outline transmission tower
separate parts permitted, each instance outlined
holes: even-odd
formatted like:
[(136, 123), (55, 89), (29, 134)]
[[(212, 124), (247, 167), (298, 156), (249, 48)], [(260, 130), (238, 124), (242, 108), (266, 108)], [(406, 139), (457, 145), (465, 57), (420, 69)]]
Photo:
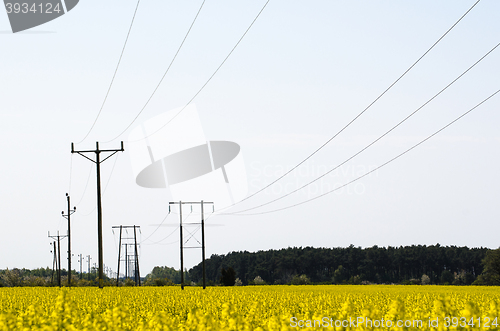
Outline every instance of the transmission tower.
[[(183, 258), (183, 250), (190, 248), (201, 248), (202, 252), (202, 267), (203, 285), (203, 289), (207, 288), (206, 287), (206, 281), (205, 258), (205, 245), (204, 222), (204, 204), (212, 204), (213, 207), (213, 202), (204, 202), (203, 200), (200, 202), (181, 202), (183, 201), (175, 202), (170, 202), (169, 205), (175, 204), (179, 204), (180, 228), (180, 253), (181, 275), (181, 289), (184, 290), (184, 281)], [(190, 246), (184, 247), (183, 242), (184, 238), (183, 237), (182, 207), (182, 205), (194, 205), (199, 204), (201, 207), (201, 223), (188, 223), (191, 224), (198, 224), (201, 226), (202, 236), (201, 246)], [(193, 237), (193, 233), (190, 238), (186, 241), (186, 243)]]
[[(48, 237), (54, 239), (54, 248), (56, 252), (57, 250), (57, 257), (56, 262), (58, 269), (57, 267), (57, 272), (58, 286), (61, 287), (61, 264), (60, 247), (60, 243), (61, 239), (63, 239), (68, 236), (66, 235), (60, 235), (58, 230), (57, 235), (55, 235), (51, 236), (49, 231), (48, 233)], [(57, 238), (57, 249), (55, 244), (56, 240)]]
[[(125, 278), (131, 278), (131, 274), (133, 271), (133, 277), (136, 285), (141, 286), (140, 272), (139, 265), (139, 259), (137, 237), (137, 231), (141, 232), (140, 231), (140, 226), (133, 225), (129, 226), (119, 225), (121, 226), (113, 226), (112, 229), (119, 229), (119, 235), (118, 262), (116, 282), (116, 286), (119, 286), (120, 266), (120, 262), (124, 262), (125, 268)], [(129, 229), (133, 229), (133, 235), (134, 236), (130, 237), (128, 231)], [(122, 258), (122, 247), (124, 247), (124, 255)], [(123, 237), (123, 229), (126, 233), (126, 237)]]

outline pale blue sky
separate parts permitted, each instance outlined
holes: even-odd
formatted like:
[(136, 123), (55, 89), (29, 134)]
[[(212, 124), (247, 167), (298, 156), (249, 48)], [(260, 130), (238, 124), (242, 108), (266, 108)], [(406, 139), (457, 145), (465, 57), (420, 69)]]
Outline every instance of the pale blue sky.
[[(195, 100), (207, 139), (239, 142), (247, 168), (250, 192), (254, 192), (311, 153), (359, 113), (413, 63), (475, 2), (471, 1), (294, 1), (272, 0), (225, 65)], [(80, 141), (92, 125), (108, 87), (137, 1), (109, 2), (82, 0), (69, 14), (24, 33), (11, 34), (7, 15), (0, 11), (0, 129), (2, 151), (0, 220), (3, 228), (0, 248), (3, 253), (0, 268), (51, 266), (47, 231), (65, 231), (65, 222), (59, 214), (65, 207), (70, 175), (70, 143)], [(496, 96), (458, 123), (400, 159), (341, 191), (287, 211), (259, 216), (215, 216), (208, 221), (225, 226), (207, 227), (207, 256), (238, 250), (254, 251), (299, 246), (319, 247), (430, 244), (498, 247), (499, 188), (500, 135), (498, 131), (500, 96)], [(500, 42), (499, 1), (482, 0), (456, 28), (386, 95), (349, 128), (301, 168), (276, 186), (232, 209), (252, 207), (275, 198), (340, 163), (408, 115)], [(108, 141), (121, 132), (136, 115), (163, 74), (202, 1), (142, 1), (116, 79), (103, 112), (90, 136), (76, 148), (93, 149), (96, 141)], [(191, 33), (166, 79), (136, 124), (161, 113), (184, 105), (210, 76), (244, 32), (266, 1), (207, 1)], [(316, 186), (258, 210), (269, 210), (305, 200), (377, 166), (429, 135), (500, 88), (500, 50), (496, 50), (452, 87), (391, 134)], [(116, 246), (110, 226), (140, 224), (144, 238), (151, 234), (168, 209), (168, 191), (141, 188), (135, 184), (126, 147), (119, 157), (103, 200), (105, 263), (116, 269)], [(72, 203), (80, 202), (73, 220), (73, 253), (96, 256), (95, 175), (92, 171), (87, 191), (82, 198), (91, 163), (74, 154), (71, 187)], [(144, 275), (156, 265), (179, 267), (178, 243), (167, 245), (142, 245), (141, 271)], [(150, 238), (155, 241), (165, 238), (176, 227), (162, 227)], [(199, 262), (200, 251), (186, 252), (186, 267)], [(102, 165), (104, 186), (115, 161), (111, 159)], [(103, 147), (119, 148), (119, 139)], [(176, 215), (171, 215), (164, 223), (177, 223)], [(178, 240), (177, 232), (163, 243)]]

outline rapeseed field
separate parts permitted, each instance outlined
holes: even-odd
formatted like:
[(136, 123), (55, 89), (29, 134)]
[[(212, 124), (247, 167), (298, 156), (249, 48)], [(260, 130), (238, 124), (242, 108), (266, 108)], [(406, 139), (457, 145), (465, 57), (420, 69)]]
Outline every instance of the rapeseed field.
[(60, 288), (37, 287), (0, 288), (0, 330), (311, 330), (315, 329), (338, 330), (497, 330), (499, 322), (500, 289), (496, 287), (410, 286), (326, 286), (257, 286), (235, 287), (210, 287), (205, 290), (198, 287), (186, 287), (184, 291), (177, 287), (108, 287), (101, 290), (97, 288)]

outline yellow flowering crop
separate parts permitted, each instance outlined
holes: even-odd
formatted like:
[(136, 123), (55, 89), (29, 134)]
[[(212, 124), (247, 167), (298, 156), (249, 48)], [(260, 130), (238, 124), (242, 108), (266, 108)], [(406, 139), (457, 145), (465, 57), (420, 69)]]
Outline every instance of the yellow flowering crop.
[(50, 288), (42, 287), (0, 288), (0, 330), (310, 330), (314, 329), (341, 330), (498, 330), (500, 322), (497, 318), (500, 305), (500, 290), (495, 287), (397, 286), (326, 286), (257, 286), (235, 287), (210, 287), (205, 290), (197, 287), (186, 287), (184, 291), (177, 287), (108, 287), (101, 290), (97, 288)]

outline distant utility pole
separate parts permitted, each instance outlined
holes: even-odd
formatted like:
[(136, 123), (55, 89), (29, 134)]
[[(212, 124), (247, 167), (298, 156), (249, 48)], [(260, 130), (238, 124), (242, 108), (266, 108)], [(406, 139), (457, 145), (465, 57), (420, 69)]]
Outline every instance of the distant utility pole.
[[(135, 225), (129, 226), (119, 225), (121, 226), (112, 226), (112, 229), (118, 228), (120, 229), (119, 233), (120, 235), (119, 239), (118, 258), (118, 270), (116, 282), (116, 285), (119, 286), (119, 280), (120, 262), (123, 261), (125, 262), (125, 278), (128, 278), (130, 274), (129, 259), (128, 246), (134, 246), (134, 251), (133, 255), (129, 255), (134, 257), (134, 280), (137, 286), (141, 286), (138, 251), (137, 234), (136, 230), (140, 230), (140, 226)], [(123, 230), (127, 231), (128, 235), (128, 229), (133, 229), (133, 237), (127, 237), (123, 238)], [(125, 250), (125, 258), (124, 261), (121, 257), (121, 247), (124, 246)], [(133, 243), (127, 242), (122, 243), (122, 240), (133, 240)]]
[[(61, 266), (60, 247), (60, 242), (61, 238), (64, 238), (68, 236), (66, 235), (59, 235), (59, 231), (58, 230), (57, 235), (51, 236), (49, 231), (48, 236), (48, 237), (53, 239), (55, 240), (57, 237), (57, 259), (58, 271), (57, 275), (58, 279), (58, 286), (61, 287)], [(54, 241), (54, 246), (55, 246), (55, 242)]]
[(68, 193), (66, 193), (67, 203), (67, 214), (65, 215), (63, 210), (62, 212), (62, 216), (68, 220), (68, 235), (67, 233), (68, 239), (68, 285), (70, 288), (71, 284), (71, 239), (70, 220), (70, 216), (74, 213), (76, 212), (76, 206), (73, 207), (73, 210), (70, 209), (70, 197)]
[(57, 269), (58, 271), (57, 262), (57, 252), (56, 241), (55, 240), (54, 242), (49, 244), (52, 246), (52, 250), (51, 253), (53, 253), (53, 267), (51, 280), (51, 284), (53, 284), (54, 280), (54, 269)]
[(80, 264), (80, 279), (82, 279), (82, 254), (79, 254), (79, 261), (78, 261)]
[(204, 204), (213, 204), (213, 202), (204, 202), (203, 200), (200, 202), (181, 202), (183, 201), (175, 202), (170, 202), (169, 205), (175, 204), (179, 204), (180, 226), (180, 247), (181, 281), (181, 289), (184, 290), (184, 281), (183, 258), (183, 252), (184, 248), (201, 248), (196, 246), (184, 247), (183, 244), (183, 234), (182, 211), (182, 205), (185, 204), (193, 205), (194, 204), (200, 204), (201, 208), (201, 223), (189, 223), (192, 224), (201, 224), (202, 238), (201, 246), (202, 252), (202, 267), (203, 285), (203, 289), (207, 288), (206, 287), (206, 281), (205, 258), (205, 245), (204, 222)]
[(90, 266), (91, 256), (89, 255), (87, 255), (88, 269), (88, 279), (90, 282), (91, 277), (90, 279), (91, 276), (90, 275)]
[[(91, 161), (96, 164), (97, 184), (97, 201), (98, 223), (98, 251), (99, 273), (99, 288), (103, 288), (104, 283), (103, 278), (103, 253), (102, 230), (102, 216), (101, 193), (100, 166), (100, 164), (115, 154), (120, 151), (124, 152), (123, 141), (121, 141), (121, 149), (103, 150), (99, 150), (99, 144), (100, 143), (96, 142), (96, 150), (89, 150), (75, 151), (73, 142), (71, 145), (71, 153), (77, 153)], [(103, 152), (111, 152), (111, 154), (102, 160), (100, 160), (100, 154)], [(96, 157), (96, 161), (83, 154), (85, 153), (95, 153)]]
[(122, 227), (120, 224), (120, 237), (119, 241), (118, 262), (117, 272), (116, 283), (117, 288), (119, 285), (119, 279), (120, 265), (121, 247), (122, 231)]

